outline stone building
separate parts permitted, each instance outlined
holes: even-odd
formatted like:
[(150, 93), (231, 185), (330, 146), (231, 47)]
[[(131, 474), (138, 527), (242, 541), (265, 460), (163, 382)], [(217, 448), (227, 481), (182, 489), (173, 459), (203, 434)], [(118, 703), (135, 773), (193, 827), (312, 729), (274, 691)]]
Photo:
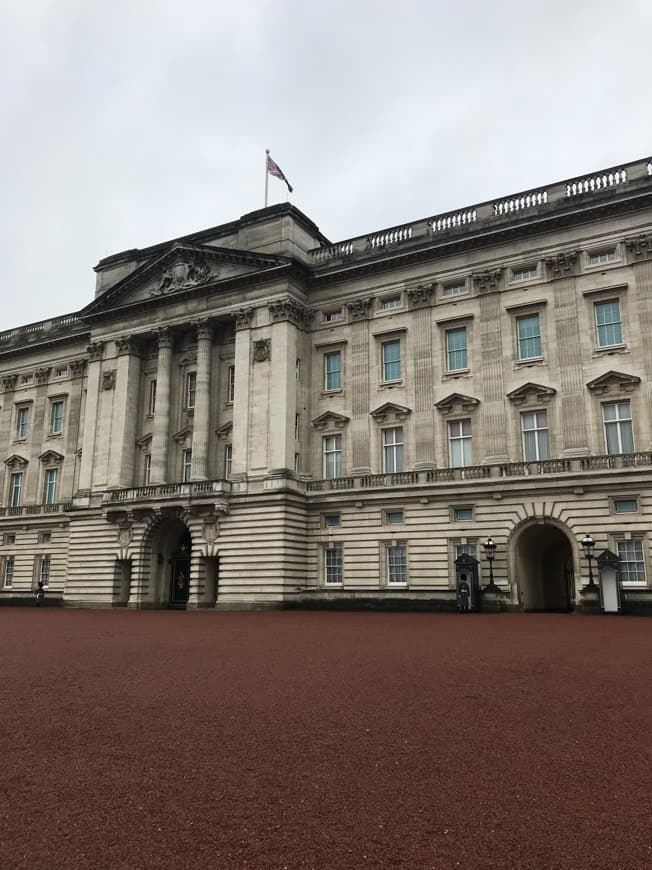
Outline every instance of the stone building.
[[(83, 311), (0, 333), (2, 487), (0, 513), (0, 601), (21, 600), (42, 580), (50, 596), (70, 605), (223, 608), (324, 605), (453, 607), (457, 559), (463, 553), (477, 559), (480, 585), (487, 586), (490, 566), (498, 589), (481, 594), (485, 607), (568, 610), (596, 606), (588, 575), (599, 573), (579, 545), (588, 533), (595, 541), (594, 556), (606, 550), (618, 555), (624, 605), (631, 610), (650, 605), (652, 490), (652, 162), (643, 160), (341, 242), (331, 243), (306, 216), (289, 204), (271, 206), (230, 223), (150, 247), (125, 251), (98, 262), (95, 298)], [(488, 537), (497, 545), (491, 567), (482, 545)]]

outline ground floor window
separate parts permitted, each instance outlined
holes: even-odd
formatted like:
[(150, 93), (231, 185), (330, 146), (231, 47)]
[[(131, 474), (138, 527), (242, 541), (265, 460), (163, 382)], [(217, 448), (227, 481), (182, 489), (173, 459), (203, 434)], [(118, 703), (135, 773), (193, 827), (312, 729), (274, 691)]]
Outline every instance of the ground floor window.
[(50, 555), (44, 555), (40, 557), (38, 576), (38, 581), (42, 583), (46, 588), (49, 584), (50, 572)]
[(646, 582), (645, 564), (642, 541), (637, 540), (616, 540), (617, 552), (620, 560), (619, 575), (621, 582), (643, 584)]
[(5, 588), (10, 588), (13, 586), (14, 568), (15, 563), (13, 556), (7, 556), (5, 559), (3, 574), (3, 584)]
[(387, 577), (388, 585), (406, 585), (408, 580), (407, 567), (407, 550), (405, 545), (391, 545), (387, 547)]
[(343, 579), (343, 567), (342, 548), (337, 547), (324, 550), (325, 566), (325, 582), (327, 586), (338, 585), (342, 585)]

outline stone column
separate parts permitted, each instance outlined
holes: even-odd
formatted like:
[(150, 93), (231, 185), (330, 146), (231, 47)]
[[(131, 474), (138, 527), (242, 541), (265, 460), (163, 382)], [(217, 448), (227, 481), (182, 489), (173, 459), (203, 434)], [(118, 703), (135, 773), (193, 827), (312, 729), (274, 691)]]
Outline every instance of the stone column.
[(79, 442), (80, 432), (83, 385), (83, 378), (86, 367), (86, 360), (80, 359), (69, 362), (69, 367), (71, 378), (70, 393), (66, 409), (66, 421), (64, 433), (64, 449), (65, 461), (63, 469), (59, 500), (66, 501), (72, 497), (74, 486), (74, 482), (76, 451), (81, 446)]
[(104, 342), (92, 342), (88, 349), (89, 356), (83, 436), (78, 495), (89, 495), (92, 489), (94, 460), (97, 428), (97, 419), (101, 373)]
[(482, 369), (483, 399), (480, 407), (481, 427), (481, 444), (484, 448), (483, 463), (495, 463), (508, 461), (509, 457), (506, 448), (506, 434), (508, 430), (506, 412), (506, 403), (503, 370), (503, 356), (501, 326), (501, 293), (494, 292), (480, 298), (479, 303), (480, 312), (479, 323)]
[(137, 418), (140, 412), (139, 403), (141, 361), (135, 339), (130, 334), (119, 338), (115, 341), (117, 353), (116, 378), (112, 415), (111, 439), (108, 474), (108, 488), (126, 488), (134, 485), (135, 445)]
[(413, 417), (415, 452), (414, 469), (431, 469), (435, 467), (433, 414), (433, 349), (431, 311), (430, 307), (433, 291), (432, 286), (424, 286), (408, 291), (409, 306), (412, 311), (414, 383), (414, 412)]
[(170, 416), (170, 392), (172, 353), (172, 338), (168, 329), (164, 328), (157, 332), (158, 348), (156, 403), (152, 439), (150, 480), (152, 484), (158, 484), (167, 483)]
[[(14, 453), (12, 442), (11, 432), (13, 405), (13, 395), (18, 377), (16, 374), (1, 377), (1, 384), (4, 396), (0, 404), (0, 448), (4, 451), (4, 455), (7, 457)], [(0, 467), (0, 471), (5, 477), (5, 482), (0, 490), (0, 502), (3, 497), (2, 493), (7, 493), (6, 480), (6, 476), (9, 472), (6, 465), (3, 462)]]
[(208, 476), (208, 456), (210, 421), (210, 387), (212, 336), (212, 328), (205, 322), (198, 322), (197, 327), (197, 355), (196, 390), (193, 423), (192, 452), (192, 461), (191, 476), (192, 480), (206, 480)]
[(352, 367), (351, 388), (351, 403), (352, 411), (351, 434), (352, 459), (351, 470), (354, 475), (371, 474), (370, 459), (369, 382), (370, 373), (369, 358), (369, 310), (374, 297), (366, 298), (347, 304), (352, 322), (351, 337), (351, 363)]
[(233, 445), (232, 474), (232, 480), (246, 479), (248, 464), (249, 431), (250, 423), (249, 409), (251, 386), (251, 360), (250, 329), (254, 313), (254, 308), (238, 310), (235, 314), (235, 327), (236, 331), (235, 346), (235, 392), (234, 399), (232, 441)]
[(652, 333), (652, 307), (650, 303), (650, 292), (652, 288), (652, 235), (641, 235), (625, 242), (629, 261), (634, 267), (635, 282), (634, 286), (635, 294), (630, 291), (627, 303), (629, 311), (629, 336), (625, 336), (628, 345), (633, 351), (632, 356), (638, 359), (643, 367), (641, 389), (645, 399), (639, 406), (639, 412), (644, 415), (636, 430), (647, 433), (646, 439), (637, 449), (652, 450), (652, 427), (650, 418), (652, 406), (652, 342), (648, 339)]
[(589, 453), (586, 407), (586, 391), (583, 377), (581, 335), (580, 324), (583, 320), (578, 311), (576, 283), (574, 275), (576, 256), (575, 252), (558, 254), (546, 260), (554, 292), (555, 307), (556, 342), (558, 351), (560, 415), (563, 447), (561, 457), (583, 456)]

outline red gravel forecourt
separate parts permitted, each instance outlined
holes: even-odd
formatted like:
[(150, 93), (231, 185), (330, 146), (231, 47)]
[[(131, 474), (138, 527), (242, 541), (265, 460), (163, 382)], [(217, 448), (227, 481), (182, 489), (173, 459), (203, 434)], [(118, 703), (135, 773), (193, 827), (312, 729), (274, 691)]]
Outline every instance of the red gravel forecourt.
[(96, 611), (1, 607), (0, 860), (1, 870), (75, 868), (443, 868), (595, 868), (633, 870), (652, 867), (652, 688), (652, 622), (644, 618), (559, 615), (278, 612), (236, 613)]

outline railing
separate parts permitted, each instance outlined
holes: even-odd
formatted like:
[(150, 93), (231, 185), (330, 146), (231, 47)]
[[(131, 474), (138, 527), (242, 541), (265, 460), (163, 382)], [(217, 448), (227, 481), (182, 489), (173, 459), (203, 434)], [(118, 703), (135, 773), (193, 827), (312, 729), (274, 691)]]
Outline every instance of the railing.
[(580, 459), (581, 468), (585, 471), (592, 470), (615, 469), (650, 466), (652, 465), (652, 452), (636, 452), (634, 453), (602, 455), (587, 456)]
[(221, 480), (206, 481), (153, 485), (117, 490), (108, 491), (104, 494), (103, 503), (117, 503), (170, 498), (189, 498), (205, 496), (224, 495), (231, 492), (231, 481)]
[(367, 254), (393, 247), (421, 241), (426, 242), (439, 235), (469, 231), (474, 225), (482, 225), (535, 209), (550, 209), (560, 206), (578, 196), (595, 194), (620, 188), (634, 180), (643, 180), (649, 182), (652, 178), (652, 159), (645, 158), (622, 166), (616, 167), (554, 183), (544, 188), (533, 189), (431, 217), (400, 226), (349, 239), (311, 250), (309, 254), (315, 263), (322, 264), (338, 259)]
[(58, 317), (30, 324), (0, 333), (0, 350), (18, 343), (41, 339), (66, 332), (77, 327), (81, 328), (84, 324), (76, 314), (69, 314)]
[(0, 507), (0, 517), (8, 516), (10, 517), (36, 515), (44, 514), (65, 512), (70, 510), (72, 506), (72, 502), (60, 502), (51, 504), (43, 504), (23, 505), (11, 507)]

